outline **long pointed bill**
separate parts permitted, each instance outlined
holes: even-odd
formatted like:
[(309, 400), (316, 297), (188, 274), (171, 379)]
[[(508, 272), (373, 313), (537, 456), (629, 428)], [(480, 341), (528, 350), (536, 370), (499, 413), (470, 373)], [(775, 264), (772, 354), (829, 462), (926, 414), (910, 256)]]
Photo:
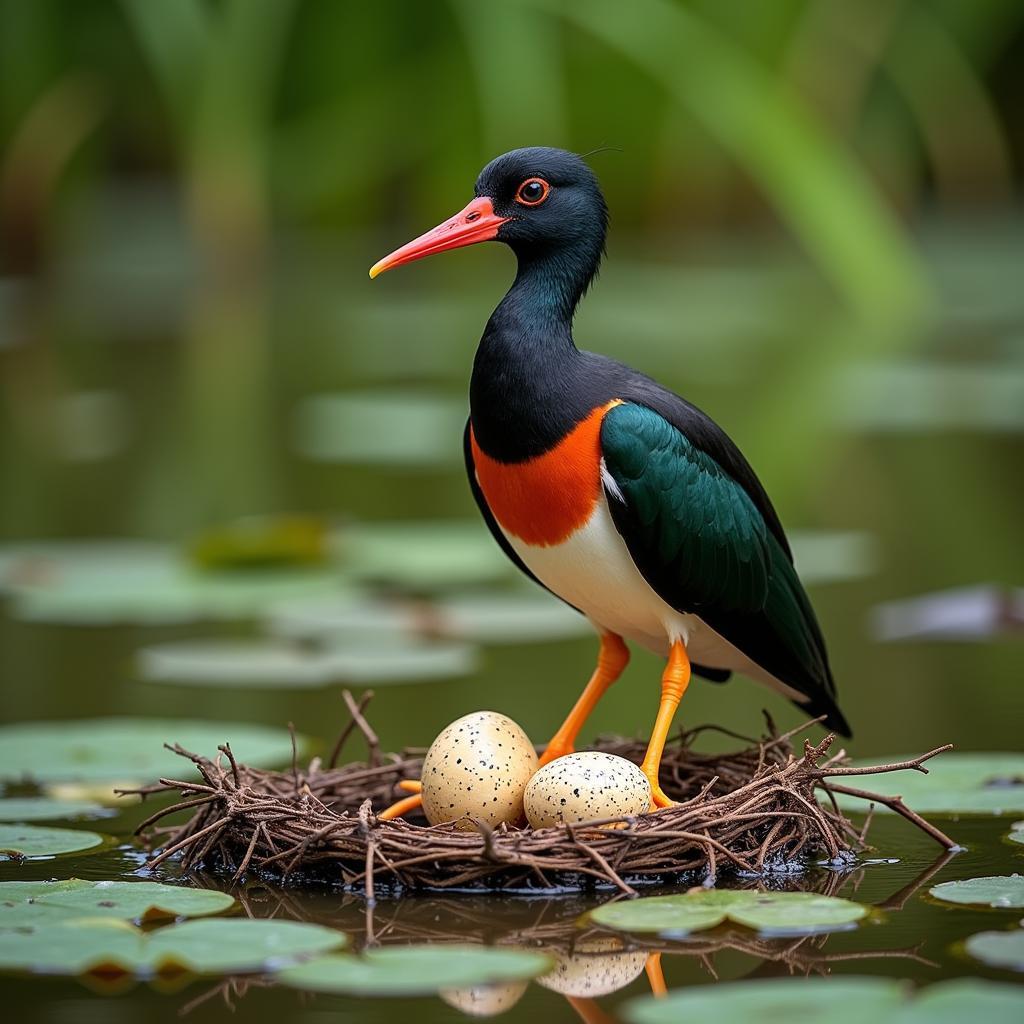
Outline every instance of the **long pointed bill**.
[(501, 225), (509, 219), (497, 215), (494, 211), (492, 201), (489, 197), (477, 197), (453, 217), (396, 250), (375, 264), (368, 273), (372, 279), (391, 268), (448, 250), (477, 243), (495, 238)]

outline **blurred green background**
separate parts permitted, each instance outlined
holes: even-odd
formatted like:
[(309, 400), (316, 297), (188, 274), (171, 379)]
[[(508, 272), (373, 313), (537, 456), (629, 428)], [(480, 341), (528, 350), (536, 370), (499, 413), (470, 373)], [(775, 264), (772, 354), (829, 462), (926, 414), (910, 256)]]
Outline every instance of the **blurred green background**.
[[(142, 649), (200, 639), (246, 644), (264, 636), (275, 574), (300, 597), (347, 597), (348, 630), (394, 644), (380, 622), (352, 624), (352, 607), (415, 609), (421, 640), (439, 592), (521, 594), (478, 522), (461, 467), (461, 426), (475, 341), (514, 268), (500, 245), (464, 251), (368, 281), (369, 264), (465, 204), (479, 168), (500, 151), (527, 144), (592, 151), (613, 214), (608, 263), (577, 321), (578, 342), (642, 368), (714, 414), (753, 462), (790, 529), (827, 636), (858, 754), (938, 744), (1020, 748), (1024, 562), (1020, 540), (1024, 414), (1024, 102), (1024, 7), (1016, 0), (775, 0), (430, 2), (354, 4), (321, 0), (0, 0), (0, 560), (3, 720), (123, 712), (287, 722), (326, 737), (343, 718), (336, 687), (226, 685), (210, 667), (154, 683)], [(477, 666), (418, 680), (396, 669), (372, 707), (385, 747), (428, 742), (450, 719), (480, 706), (511, 713), (538, 742), (553, 730), (589, 672), (595, 644), (570, 628), (540, 644), (540, 629), (513, 638), (471, 636)], [(692, 688), (680, 718), (756, 732), (763, 706), (788, 725), (799, 718), (785, 703), (744, 681)], [(595, 729), (639, 732), (653, 719), (658, 664), (641, 653), (595, 717)], [(434, 550), (439, 569), (409, 574), (407, 549), (383, 533), (381, 563), (354, 573), (367, 539), (353, 524), (409, 519), (405, 543)], [(193, 589), (223, 584), (239, 594), (230, 610), (165, 613), (177, 563)], [(887, 607), (934, 591), (968, 587), (933, 606)], [(149, 547), (50, 544), (114, 538), (154, 541)], [(357, 686), (375, 673), (350, 666), (326, 675)], [(302, 632), (275, 654), (309, 656), (310, 638)], [(220, 670), (244, 685), (246, 669), (221, 652)]]

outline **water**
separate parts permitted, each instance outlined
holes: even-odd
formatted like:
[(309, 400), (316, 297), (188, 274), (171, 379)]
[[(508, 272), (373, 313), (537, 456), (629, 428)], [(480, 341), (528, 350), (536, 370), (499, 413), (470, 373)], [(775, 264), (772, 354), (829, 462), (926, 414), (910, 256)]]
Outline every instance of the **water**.
[[(971, 231), (939, 225), (925, 241), (943, 301), (932, 322), (893, 330), (849, 324), (787, 258), (724, 248), (692, 265), (617, 254), (581, 317), (578, 335), (592, 347), (639, 365), (712, 411), (747, 451), (791, 528), (809, 530), (811, 591), (830, 644), (843, 705), (858, 735), (847, 748), (858, 757), (921, 750), (952, 740), (962, 749), (1019, 749), (1023, 705), (1019, 620), (993, 621), (969, 641), (876, 642), (869, 623), (877, 604), (958, 585), (1020, 585), (1024, 570), (1019, 531), (1024, 304), (1008, 267), (1020, 267), (1019, 234), (1006, 225)], [(0, 439), (0, 469), (13, 484), (0, 499), (0, 534), (9, 539), (122, 536), (180, 539), (243, 512), (297, 510), (326, 518), (471, 519), (475, 514), (457, 458), (458, 439), (440, 429), (462, 402), (475, 338), (509, 271), (501, 254), (424, 271), (400, 285), (363, 283), (362, 254), (297, 248), (283, 264), (268, 312), (249, 311), (242, 342), (216, 371), (217, 331), (168, 319), (170, 284), (157, 281), (119, 304), (135, 240), (124, 225), (92, 265), (72, 253), (50, 296), (45, 332), (61, 366), (57, 422), (65, 425), (44, 445), (33, 435), (32, 416), (10, 396), (51, 371), (25, 348), (7, 354), (9, 430)], [(818, 869), (792, 883), (855, 898), (880, 910), (855, 930), (810, 938), (760, 940), (736, 927), (662, 946), (668, 987), (810, 972), (896, 976), (923, 984), (963, 974), (1009, 979), (962, 956), (955, 944), (978, 929), (1010, 927), (1014, 912), (943, 906), (924, 894), (935, 881), (1022, 870), (1024, 850), (1002, 842), (1010, 819), (972, 819), (943, 825), (968, 850), (944, 861), (937, 846), (901, 821), (879, 815), (870, 834), (880, 859), (840, 878)], [(206, 637), (260, 636), (261, 619), (99, 627), (21, 621), (10, 604), (0, 619), (4, 721), (125, 713), (295, 725), (328, 744), (344, 716), (336, 687), (304, 690), (201, 687), (141, 682), (135, 655), (145, 645)], [(0, 991), (13, 1020), (221, 1020), (226, 995), (252, 1020), (458, 1020), (464, 1015), (437, 997), (391, 1002), (304, 995), (271, 984), (183, 979), (175, 990), (133, 983), (111, 994), (77, 981), (2, 977)], [(459, 679), (378, 686), (371, 716), (385, 749), (428, 743), (449, 721), (470, 710), (487, 706), (511, 715), (538, 741), (554, 730), (589, 671), (595, 644), (584, 636), (531, 644), (484, 644), (479, 668)], [(251, 911), (331, 923), (361, 941), (533, 941), (558, 934), (598, 898), (416, 897), (378, 903), (370, 919), (361, 899), (340, 893), (285, 891), (254, 884), (246, 894)], [(411, 424), (412, 447), (366, 457), (307, 443), (322, 415), (309, 415), (303, 399), (333, 392), (422, 396), (426, 419)], [(759, 733), (763, 707), (784, 727), (800, 718), (785, 702), (741, 679), (724, 687), (695, 685), (683, 703), (681, 719)], [(588, 733), (643, 731), (655, 712), (658, 663), (640, 651), (588, 725)], [(643, 972), (626, 986), (585, 1007), (532, 983), (504, 1019), (615, 1020), (619, 1004), (648, 990)], [(125, 877), (140, 870), (137, 853), (126, 847), (95, 855), (0, 867), (0, 878)], [(139, 812), (131, 810), (96, 827), (126, 837)], [(233, 366), (257, 348), (255, 381)]]

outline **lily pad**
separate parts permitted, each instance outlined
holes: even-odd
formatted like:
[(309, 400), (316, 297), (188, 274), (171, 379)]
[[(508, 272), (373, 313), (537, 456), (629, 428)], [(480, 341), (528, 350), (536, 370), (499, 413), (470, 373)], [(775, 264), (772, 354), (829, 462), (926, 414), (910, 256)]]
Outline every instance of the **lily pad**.
[[(1008, 835), (1009, 840), (1015, 843), (1024, 844), (1024, 828), (1019, 828), (1015, 827)], [(1021, 823), (1016, 823), (1014, 824), (1018, 825)]]
[[(928, 762), (929, 774), (914, 771), (896, 772), (872, 777), (868, 789), (883, 795), (899, 795), (918, 813), (983, 815), (1024, 812), (1024, 753), (967, 753), (951, 752), (939, 756)], [(845, 810), (865, 811), (868, 805), (864, 800), (837, 793), (838, 804)], [(908, 755), (896, 755), (853, 764), (863, 764), (905, 760)], [(884, 805), (876, 805), (876, 811), (890, 813)]]
[[(975, 934), (966, 940), (965, 947), (970, 955), (988, 966), (1017, 971), (1024, 971), (1024, 928), (1011, 931), (987, 931)], [(1024, 1017), (1024, 1006), (1021, 1011)]]
[(665, 934), (683, 934), (714, 927), (728, 920), (768, 934), (804, 934), (846, 927), (867, 915), (867, 908), (849, 900), (801, 892), (768, 893), (749, 890), (696, 890), (685, 893), (609, 903), (593, 911), (589, 917), (594, 923), (619, 930)]
[(960, 1024), (962, 1020), (983, 1019), (989, 1024), (1015, 1024), (1024, 1012), (1024, 991), (1020, 987), (970, 979), (935, 984), (915, 995), (911, 989), (890, 978), (790, 978), (725, 984), (680, 990), (659, 999), (649, 997), (626, 1003), (623, 1018), (631, 1024), (744, 1024), (755, 1019), (760, 1024), (791, 1024), (795, 1021), (827, 1021), (831, 1024), (853, 1024), (870, 1018), (874, 1024)]
[(87, 850), (100, 845), (105, 841), (103, 836), (89, 831), (16, 824), (0, 824), (0, 861), (10, 859), (31, 859)]
[(360, 956), (328, 956), (280, 972), (279, 978), (284, 983), (297, 988), (323, 992), (374, 995), (404, 995), (430, 993), (445, 989), (532, 978), (548, 970), (551, 964), (547, 957), (528, 951), (466, 945), (440, 945), (436, 946), (406, 946), (371, 950)]
[(80, 818), (95, 818), (109, 815), (110, 811), (95, 802), (87, 800), (60, 800), (41, 797), (14, 797), (0, 799), (0, 822), (24, 822), (66, 820)]
[(123, 717), (64, 721), (32, 722), (0, 726), (0, 778), (18, 780), (28, 778), (45, 781), (82, 780), (149, 781), (166, 775), (191, 774), (193, 768), (173, 752), (164, 749), (163, 744), (177, 742), (188, 749), (211, 755), (227, 739), (239, 760), (253, 766), (270, 767), (291, 761), (291, 738), (286, 731), (251, 724)]
[(171, 970), (184, 970), (197, 974), (212, 974), (275, 970), (293, 965), (302, 959), (345, 946), (345, 934), (325, 927), (297, 922), (241, 918), (198, 920), (145, 932), (121, 920), (110, 918), (73, 918), (63, 921), (48, 921), (15, 930), (0, 930), (0, 969), (19, 970), (75, 975), (99, 970), (115, 970), (144, 976)]
[(125, 920), (148, 921), (180, 917), (198, 917), (220, 913), (234, 906), (234, 898), (222, 892), (146, 881), (89, 881), (71, 879), (60, 881), (21, 882), (0, 882), (0, 927), (15, 927), (36, 922), (42, 917), (52, 921), (59, 914), (65, 917), (107, 917)]
[(431, 591), (486, 582), (510, 577), (510, 564), (482, 523), (474, 520), (367, 523), (349, 526), (339, 535), (339, 545), (344, 566), (355, 578), (418, 590)]
[(930, 895), (947, 902), (960, 904), (985, 905), (994, 908), (1024, 908), (1024, 876), (1017, 874), (1008, 876), (988, 876), (942, 883), (931, 888)]
[(140, 672), (147, 681), (191, 685), (256, 688), (317, 688), (340, 682), (355, 684), (422, 681), (466, 675), (476, 669), (476, 650), (468, 645), (452, 643), (422, 643), (399, 635), (342, 640), (322, 650), (308, 650), (277, 640), (198, 640), (151, 646), (140, 651)]
[(118, 623), (161, 624), (250, 617), (283, 600), (305, 596), (343, 592), (347, 585), (336, 570), (325, 568), (249, 569), (245, 571), (204, 571), (191, 567), (174, 547), (151, 544), (69, 542), (63, 545), (23, 545), (20, 559), (8, 549), (7, 569), (0, 578), (0, 586), (11, 595), (13, 614), (22, 620), (100, 626)]

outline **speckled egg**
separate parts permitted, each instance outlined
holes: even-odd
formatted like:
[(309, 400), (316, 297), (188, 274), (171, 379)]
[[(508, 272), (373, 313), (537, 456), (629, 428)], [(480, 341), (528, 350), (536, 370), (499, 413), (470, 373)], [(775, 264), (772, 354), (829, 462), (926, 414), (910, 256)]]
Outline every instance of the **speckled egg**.
[[(452, 723), (439, 734), (425, 756), (421, 775), (423, 810), (431, 824), (458, 820), (468, 816), (482, 820), (493, 826), (504, 822), (515, 824), (523, 820), (523, 794), (528, 782), (537, 770), (538, 760), (534, 747), (520, 726), (506, 716), (491, 711), (481, 711), (466, 715)], [(463, 827), (473, 829), (472, 822), (466, 821)]]
[(622, 951), (621, 940), (611, 937), (596, 937), (579, 943), (571, 954), (556, 950), (543, 950), (555, 959), (555, 967), (548, 973), (536, 979), (539, 985), (567, 996), (578, 997), (598, 997), (610, 994), (628, 985), (643, 972), (647, 961), (647, 953), (643, 951)]
[(503, 1013), (518, 1003), (528, 986), (528, 982), (509, 982), (489, 985), (482, 985), (459, 989), (442, 990), (439, 995), (444, 1002), (465, 1014), (474, 1017), (491, 1017)]
[(651, 790), (647, 779), (637, 766), (622, 757), (595, 751), (585, 751), (557, 758), (538, 771), (529, 782), (524, 795), (524, 811), (531, 826), (541, 828), (563, 823), (646, 813), (651, 807)]

